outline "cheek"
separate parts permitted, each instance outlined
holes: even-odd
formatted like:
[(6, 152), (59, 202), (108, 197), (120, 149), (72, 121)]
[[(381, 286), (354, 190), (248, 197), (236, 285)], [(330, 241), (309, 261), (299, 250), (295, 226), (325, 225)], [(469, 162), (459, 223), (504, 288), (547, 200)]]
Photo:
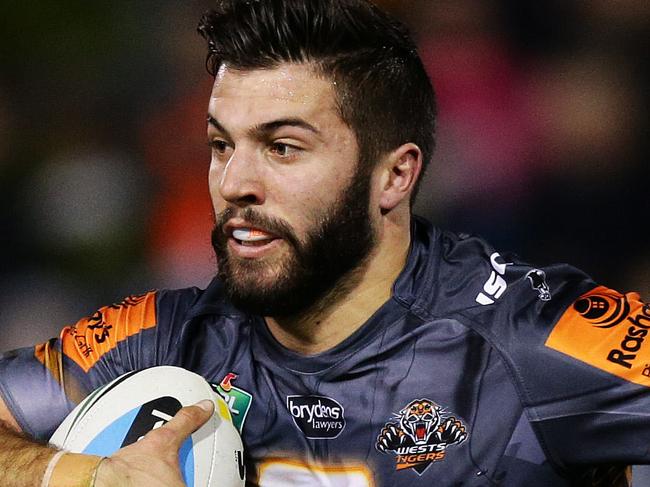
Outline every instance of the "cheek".
[[(338, 185), (333, 184), (321, 175), (312, 174), (311, 177), (284, 179), (281, 185), (276, 187), (269, 199), (270, 206), (269, 211), (288, 222), (299, 236), (309, 232), (318, 224), (324, 214), (333, 204), (340, 190)], [(267, 195), (271, 194), (270, 190)]]
[(313, 213), (318, 214), (320, 210), (325, 209), (337, 200), (346, 183), (343, 179), (331, 174), (326, 174), (325, 171), (318, 171), (310, 174), (306, 174), (302, 177), (293, 179), (289, 182), (284, 183), (282, 193), (282, 206), (289, 207), (300, 213)]
[(220, 183), (222, 178), (223, 170), (222, 165), (212, 160), (208, 172), (208, 180), (209, 190), (213, 206), (215, 211), (224, 206), (225, 202), (221, 196), (220, 189)]

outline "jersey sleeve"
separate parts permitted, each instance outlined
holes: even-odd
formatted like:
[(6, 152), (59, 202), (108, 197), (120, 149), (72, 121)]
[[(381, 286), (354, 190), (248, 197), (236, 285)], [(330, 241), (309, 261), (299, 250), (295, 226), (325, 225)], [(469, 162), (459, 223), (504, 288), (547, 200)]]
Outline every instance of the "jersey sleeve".
[(650, 463), (648, 444), (650, 436), (650, 341), (648, 335), (650, 328), (650, 307), (636, 292), (622, 293), (604, 286), (597, 286), (575, 298), (551, 326), (544, 338), (543, 346), (548, 352), (548, 362), (555, 364), (552, 380), (564, 386), (560, 396), (553, 402), (536, 404), (534, 410), (540, 432), (563, 464), (576, 464), (609, 462), (632, 463)]
[(515, 382), (528, 419), (547, 455), (561, 469), (570, 471), (582, 466), (607, 463), (634, 464), (650, 462), (648, 443), (650, 430), (650, 308), (637, 293), (622, 293), (595, 283), (585, 275), (565, 264), (538, 270), (514, 264), (511, 273), (513, 277), (506, 292), (495, 306), (485, 306), (475, 318), (492, 325), (486, 333), (505, 361)]
[(24, 432), (38, 439), (48, 439), (59, 424), (76, 405), (93, 390), (126, 372), (166, 363), (167, 358), (174, 346), (174, 329), (183, 321), (186, 311), (196, 298), (198, 290), (190, 289), (181, 291), (160, 291), (131, 296), (118, 303), (101, 308), (93, 314), (62, 330), (59, 336), (39, 345), (11, 351), (0, 356), (0, 394)]

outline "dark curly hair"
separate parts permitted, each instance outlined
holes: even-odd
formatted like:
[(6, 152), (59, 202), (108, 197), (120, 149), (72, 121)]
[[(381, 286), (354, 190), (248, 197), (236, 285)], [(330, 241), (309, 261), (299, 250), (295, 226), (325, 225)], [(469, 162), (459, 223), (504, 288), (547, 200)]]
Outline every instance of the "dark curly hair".
[(309, 63), (320, 74), (327, 76), (334, 82), (338, 108), (342, 119), (355, 133), (361, 152), (360, 159), (373, 164), (382, 155), (407, 142), (416, 143), (421, 149), (425, 166), (429, 163), (434, 149), (435, 99), (432, 87), (414, 43), (405, 26), (365, 0), (218, 0), (216, 7), (202, 16), (198, 31), (208, 41), (207, 69), (214, 76), (224, 63), (236, 69), (271, 69), (282, 63)]

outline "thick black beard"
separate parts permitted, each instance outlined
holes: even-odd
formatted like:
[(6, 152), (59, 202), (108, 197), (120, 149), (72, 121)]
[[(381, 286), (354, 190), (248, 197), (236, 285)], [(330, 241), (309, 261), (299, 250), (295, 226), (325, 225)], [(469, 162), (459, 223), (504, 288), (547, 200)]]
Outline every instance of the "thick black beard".
[[(374, 246), (376, 240), (369, 213), (370, 176), (361, 163), (349, 186), (342, 191), (339, 199), (320, 217), (318, 225), (309, 232), (303, 243), (298, 238), (286, 222), (264, 216), (251, 207), (241, 210), (230, 208), (217, 215), (215, 228), (212, 233), (212, 244), (217, 257), (218, 269), (217, 275), (224, 284), (226, 293), (235, 306), (244, 311), (264, 316), (285, 317), (301, 314), (333, 292), (344, 292), (352, 283), (343, 282), (353, 276), (355, 271), (360, 268)], [(284, 239), (293, 251), (291, 257), (284, 262), (277, 271), (277, 279), (271, 284), (265, 284), (259, 277), (269, 270), (270, 265), (262, 262), (242, 260), (232, 261), (227, 250), (227, 237), (222, 230), (225, 223), (234, 216), (238, 216), (255, 225)]]

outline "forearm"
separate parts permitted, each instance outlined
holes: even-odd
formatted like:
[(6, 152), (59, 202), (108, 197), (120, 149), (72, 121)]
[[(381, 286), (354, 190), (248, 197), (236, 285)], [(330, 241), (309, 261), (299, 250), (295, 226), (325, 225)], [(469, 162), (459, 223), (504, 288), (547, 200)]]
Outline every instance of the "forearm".
[(4, 487), (29, 487), (40, 486), (48, 464), (50, 460), (57, 451), (32, 440), (8, 427), (4, 422), (0, 421), (0, 484)]
[(101, 458), (96, 456), (66, 453), (55, 458), (57, 450), (32, 440), (8, 427), (0, 420), (0, 486), (5, 487), (38, 487), (44, 485), (44, 478), (47, 474), (46, 487), (88, 487), (92, 485), (96, 470)]
[[(214, 402), (205, 400), (196, 405), (183, 407), (166, 425), (150, 431), (140, 440), (115, 452), (112, 456), (104, 459), (98, 456), (67, 453), (55, 458), (57, 450), (29, 439), (0, 419), (0, 487), (41, 487), (44, 483), (49, 487), (133, 487), (152, 486), (181, 487), (185, 485), (179, 468), (179, 449), (186, 439), (214, 414)], [(3, 417), (7, 418), (11, 417), (5, 408)], [(49, 481), (43, 482), (47, 470)]]

